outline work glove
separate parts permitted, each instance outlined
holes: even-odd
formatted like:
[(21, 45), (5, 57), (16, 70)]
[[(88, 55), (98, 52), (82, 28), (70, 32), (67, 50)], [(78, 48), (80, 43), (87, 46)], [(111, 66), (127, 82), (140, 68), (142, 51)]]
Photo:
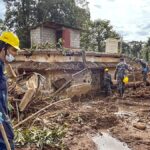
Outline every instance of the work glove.
[(0, 124), (2, 124), (3, 120), (1, 111), (0, 113)]

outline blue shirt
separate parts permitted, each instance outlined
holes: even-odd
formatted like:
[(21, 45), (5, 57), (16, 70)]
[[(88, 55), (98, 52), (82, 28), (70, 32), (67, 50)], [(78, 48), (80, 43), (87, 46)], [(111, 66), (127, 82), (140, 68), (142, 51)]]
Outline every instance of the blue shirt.
[(4, 74), (4, 66), (5, 68), (4, 63), (1, 59), (0, 61), (0, 90), (7, 90), (7, 80), (5, 75)]
[[(2, 122), (8, 138), (11, 142), (12, 141), (14, 137), (14, 135), (11, 123), (10, 122), (8, 115), (8, 106), (7, 91), (7, 79), (4, 74), (4, 63), (1, 59), (0, 61), (0, 112), (2, 113), (2, 117), (4, 121)], [(0, 134), (0, 143), (4, 142), (3, 141), (3, 139), (1, 133)]]

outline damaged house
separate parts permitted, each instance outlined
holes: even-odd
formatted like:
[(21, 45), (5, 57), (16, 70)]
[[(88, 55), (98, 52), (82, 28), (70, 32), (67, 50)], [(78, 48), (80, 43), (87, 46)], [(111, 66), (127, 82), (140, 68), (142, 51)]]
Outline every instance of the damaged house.
[[(13, 68), (14, 68), (18, 75), (31, 74), (35, 72), (41, 75), (45, 80), (43, 84), (42, 90), (45, 94), (50, 95), (57, 94), (66, 95), (70, 97), (79, 96), (94, 91), (100, 91), (103, 87), (103, 80), (104, 68), (108, 67), (112, 76), (114, 76), (114, 72), (116, 65), (119, 61), (121, 55), (116, 52), (115, 50), (115, 54), (109, 53), (110, 48), (112, 50), (109, 45), (107, 48), (107, 53), (89, 52), (83, 52), (80, 48), (80, 29), (68, 27), (64, 25), (47, 22), (37, 26), (31, 30), (31, 41), (32, 45), (35, 44), (40, 44), (48, 42), (49, 43), (56, 44), (61, 37), (63, 41), (63, 47), (67, 48), (70, 53), (69, 54), (65, 54), (60, 51), (56, 49), (38, 49), (33, 51), (25, 50), (19, 52), (18, 56), (16, 56), (16, 61), (12, 63)], [(29, 84), (30, 82), (27, 85), (29, 93), (26, 93), (27, 97), (34, 96), (34, 92), (38, 89), (39, 85), (37, 84), (39, 79), (37, 75), (34, 74), (34, 79), (36, 83)], [(24, 98), (24, 100), (20, 105), (25, 106), (22, 110), (26, 107), (30, 100), (26, 100), (28, 98)], [(117, 49), (116, 44), (118, 43), (115, 41), (116, 45), (112, 44), (114, 48)], [(31, 87), (34, 87), (34, 90), (31, 90)], [(24, 105), (24, 101), (25, 101), (25, 105)]]

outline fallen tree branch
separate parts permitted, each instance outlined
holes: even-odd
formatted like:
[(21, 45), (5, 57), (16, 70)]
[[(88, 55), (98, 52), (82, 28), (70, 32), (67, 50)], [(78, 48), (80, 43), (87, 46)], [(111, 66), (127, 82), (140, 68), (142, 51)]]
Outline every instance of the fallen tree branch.
[(52, 106), (62, 102), (65, 102), (70, 100), (72, 99), (68, 98), (66, 99), (60, 100), (51, 104), (50, 104), (47, 106), (41, 109), (35, 113), (23, 120), (19, 123), (14, 126), (14, 129), (18, 127), (23, 124), (29, 120), (33, 118), (43, 111), (51, 107)]

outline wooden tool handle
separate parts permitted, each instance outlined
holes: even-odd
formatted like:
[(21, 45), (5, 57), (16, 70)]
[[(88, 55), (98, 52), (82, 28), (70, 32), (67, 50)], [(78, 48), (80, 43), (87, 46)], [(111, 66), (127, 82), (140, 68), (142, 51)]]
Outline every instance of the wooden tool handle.
[(4, 140), (7, 150), (11, 150), (11, 149), (7, 136), (4, 128), (1, 122), (0, 126), (0, 130), (2, 134)]

